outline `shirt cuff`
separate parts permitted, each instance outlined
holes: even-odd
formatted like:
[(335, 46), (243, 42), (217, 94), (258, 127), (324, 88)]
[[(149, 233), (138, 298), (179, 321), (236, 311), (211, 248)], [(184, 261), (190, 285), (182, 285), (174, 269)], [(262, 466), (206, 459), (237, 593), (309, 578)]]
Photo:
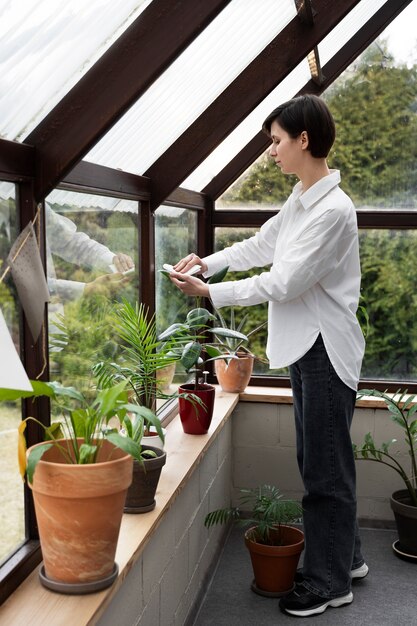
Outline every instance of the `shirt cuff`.
[(206, 257), (201, 260), (207, 265), (208, 270), (202, 274), (206, 278), (211, 276), (222, 269), (228, 265), (227, 261), (223, 252), (224, 251), (220, 251)]
[(220, 308), (224, 306), (230, 306), (235, 304), (234, 287), (234, 282), (228, 281), (229, 282), (224, 282), (212, 284), (208, 284), (210, 298), (215, 308)]

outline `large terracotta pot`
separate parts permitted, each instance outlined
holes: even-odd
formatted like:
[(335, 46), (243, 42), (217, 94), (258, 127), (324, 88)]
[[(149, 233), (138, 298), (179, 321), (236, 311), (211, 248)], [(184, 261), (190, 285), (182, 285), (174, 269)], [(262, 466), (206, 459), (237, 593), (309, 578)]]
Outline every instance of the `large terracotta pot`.
[[(295, 574), (301, 553), (304, 547), (304, 533), (295, 527), (282, 525), (280, 530), (284, 532), (284, 545), (274, 546), (256, 542), (251, 539), (251, 533), (254, 527), (248, 529), (245, 534), (245, 543), (250, 553), (254, 576), (254, 581), (252, 585), (252, 590), (261, 595), (277, 597), (287, 594), (293, 587)], [(279, 531), (272, 531), (271, 537), (274, 537), (274, 533)]]
[(253, 370), (254, 357), (246, 355), (241, 356), (237, 355), (240, 357), (227, 360), (221, 359), (215, 360), (215, 372), (219, 383), (223, 391), (234, 393), (240, 393), (244, 391), (248, 384)]
[(154, 458), (145, 459), (142, 464), (135, 458), (133, 464), (133, 478), (132, 483), (128, 488), (124, 510), (127, 513), (145, 513), (154, 509), (156, 505), (155, 496), (162, 468), (166, 461), (166, 454), (161, 448), (145, 445), (141, 448), (146, 451), (146, 449), (154, 451), (157, 456)]
[(414, 561), (417, 562), (417, 507), (412, 506), (410, 497), (407, 489), (399, 490), (393, 493), (390, 499), (390, 503), (395, 517), (399, 540), (399, 544), (394, 552), (398, 554), (404, 553), (412, 557), (415, 557)]
[(210, 384), (198, 384), (197, 389), (193, 383), (181, 385), (178, 390), (180, 394), (193, 394), (199, 397), (204, 404), (203, 406), (184, 397), (179, 397), (179, 413), (184, 432), (187, 434), (206, 434), (210, 426), (212, 418), (215, 398), (215, 388)]
[[(81, 465), (67, 463), (57, 447), (53, 446), (44, 453), (35, 470), (32, 487), (44, 565), (40, 573), (41, 582), (46, 586), (65, 593), (85, 593), (109, 586), (117, 574), (117, 566), (114, 561), (127, 489), (132, 480), (133, 458), (106, 440), (98, 453), (98, 463)], [(66, 440), (61, 440), (62, 445), (66, 446)]]

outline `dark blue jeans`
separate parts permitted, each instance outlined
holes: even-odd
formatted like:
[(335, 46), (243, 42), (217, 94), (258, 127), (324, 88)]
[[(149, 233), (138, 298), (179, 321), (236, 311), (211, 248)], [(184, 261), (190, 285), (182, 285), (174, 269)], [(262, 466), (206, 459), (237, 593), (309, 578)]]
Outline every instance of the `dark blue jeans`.
[(342, 596), (350, 591), (351, 583), (350, 570), (363, 564), (356, 514), (356, 473), (350, 431), (356, 396), (355, 391), (345, 385), (337, 375), (328, 357), (321, 334), (306, 355), (289, 367), (293, 393), (297, 444), (297, 459), (305, 490), (302, 502), (305, 539), (305, 547), (303, 567), (304, 585), (311, 591), (326, 598)]

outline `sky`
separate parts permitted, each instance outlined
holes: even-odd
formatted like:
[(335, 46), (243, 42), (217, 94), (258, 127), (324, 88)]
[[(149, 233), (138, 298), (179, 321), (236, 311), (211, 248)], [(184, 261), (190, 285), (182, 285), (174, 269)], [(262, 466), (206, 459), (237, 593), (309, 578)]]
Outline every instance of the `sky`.
[(413, 0), (407, 8), (403, 10), (400, 14), (380, 36), (388, 39), (388, 46), (390, 51), (397, 60), (408, 63), (417, 62), (417, 32), (416, 28), (417, 20), (417, 0)]

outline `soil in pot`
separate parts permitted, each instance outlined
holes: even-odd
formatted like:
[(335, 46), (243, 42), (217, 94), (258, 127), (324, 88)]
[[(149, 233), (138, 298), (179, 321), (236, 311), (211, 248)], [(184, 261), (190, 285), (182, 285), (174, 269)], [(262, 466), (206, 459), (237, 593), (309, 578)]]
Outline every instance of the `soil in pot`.
[(245, 355), (226, 361), (223, 359), (219, 359), (215, 361), (215, 372), (219, 383), (223, 391), (234, 393), (240, 393), (245, 390), (249, 382), (253, 369), (254, 357)]
[(32, 488), (44, 564), (42, 570), (41, 583), (64, 593), (86, 593), (104, 588), (111, 585), (117, 573), (117, 566), (114, 561), (127, 488), (131, 482), (133, 461), (131, 457), (105, 440), (100, 451), (97, 463), (83, 465), (67, 464), (56, 445), (46, 451), (36, 467)]
[(395, 517), (399, 539), (398, 549), (406, 554), (417, 557), (417, 507), (411, 505), (411, 500), (407, 490), (405, 489), (394, 492), (391, 497), (390, 502)]
[(157, 456), (153, 458), (146, 459), (142, 464), (135, 459), (133, 463), (133, 480), (127, 492), (124, 510), (127, 513), (145, 513), (153, 510), (156, 505), (155, 496), (162, 468), (166, 461), (166, 453), (161, 449), (153, 446), (143, 445), (143, 450), (153, 450)]
[[(254, 582), (251, 589), (262, 596), (279, 597), (288, 593), (293, 587), (295, 574), (301, 553), (304, 547), (304, 535), (301, 530), (291, 526), (282, 525), (280, 529), (284, 531), (284, 545), (276, 546), (259, 543), (250, 539), (253, 528), (248, 529), (245, 534), (245, 544), (249, 550), (254, 574)], [(278, 535), (278, 531), (272, 531), (271, 538)]]
[(192, 383), (179, 386), (179, 393), (184, 394), (194, 394), (200, 398), (203, 403), (203, 406), (194, 401), (180, 397), (179, 400), (179, 413), (183, 429), (186, 434), (191, 434), (198, 435), (207, 433), (211, 423), (213, 412), (215, 396), (215, 389), (212, 385), (206, 384), (199, 384), (197, 387)]

